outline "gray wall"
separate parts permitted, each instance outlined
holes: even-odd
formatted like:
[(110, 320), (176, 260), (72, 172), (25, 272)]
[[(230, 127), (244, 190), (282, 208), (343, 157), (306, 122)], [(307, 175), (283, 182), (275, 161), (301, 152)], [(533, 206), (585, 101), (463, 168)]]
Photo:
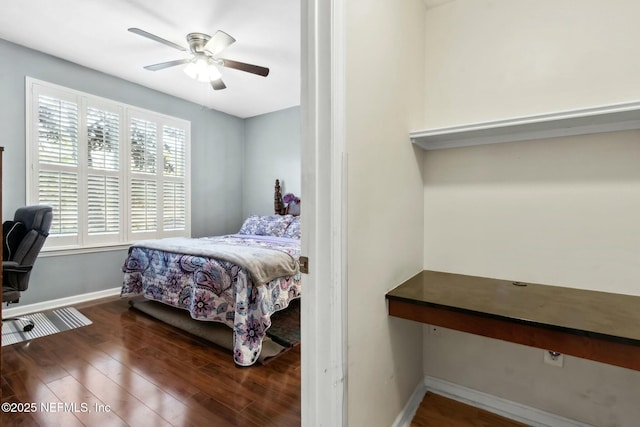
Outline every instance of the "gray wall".
[(300, 158), (300, 137), (301, 133), (300, 120), (300, 107), (293, 107), (287, 109), (246, 119), (245, 128), (245, 139), (243, 197), (243, 213), (245, 218), (251, 214), (273, 214), (273, 191), (275, 180), (279, 178), (283, 195), (290, 192), (300, 197), (301, 181)]
[[(155, 91), (42, 53), (0, 40), (0, 100), (0, 128), (3, 132), (0, 146), (4, 146), (3, 183), (3, 218), (9, 218), (18, 207), (24, 205), (26, 200), (25, 127), (25, 75), (85, 92), (191, 121), (191, 173), (192, 187), (191, 224), (193, 236), (225, 234), (237, 230), (242, 222), (242, 171), (244, 135), (244, 120), (160, 93)], [(21, 303), (27, 304), (119, 287), (122, 282), (121, 266), (127, 251), (115, 251), (75, 255), (41, 257), (33, 272), (29, 291), (22, 296)]]

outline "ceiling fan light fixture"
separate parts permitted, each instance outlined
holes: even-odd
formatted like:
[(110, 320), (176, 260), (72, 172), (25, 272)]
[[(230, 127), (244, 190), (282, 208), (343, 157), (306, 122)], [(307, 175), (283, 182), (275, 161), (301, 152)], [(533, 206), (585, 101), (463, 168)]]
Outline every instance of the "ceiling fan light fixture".
[(220, 79), (222, 77), (220, 72), (209, 57), (203, 54), (199, 54), (194, 57), (194, 59), (187, 64), (184, 69), (185, 74), (194, 79), (203, 82), (209, 82)]
[[(196, 80), (209, 83), (213, 90), (221, 90), (226, 88), (218, 67), (229, 68), (264, 77), (269, 76), (269, 68), (219, 57), (218, 55), (236, 41), (233, 37), (223, 31), (219, 30), (212, 36), (202, 33), (190, 33), (186, 36), (191, 56), (186, 58), (149, 65), (144, 68), (150, 71), (157, 71), (176, 66), (186, 64), (183, 70), (189, 77)], [(138, 28), (130, 28), (129, 31), (136, 34), (182, 51), (187, 51), (184, 47), (145, 31)]]

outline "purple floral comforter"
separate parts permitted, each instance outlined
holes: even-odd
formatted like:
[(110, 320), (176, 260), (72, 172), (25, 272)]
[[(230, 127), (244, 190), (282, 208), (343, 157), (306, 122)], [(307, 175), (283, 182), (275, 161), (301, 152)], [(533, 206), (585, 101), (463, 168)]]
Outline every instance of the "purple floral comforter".
[[(234, 360), (238, 365), (249, 366), (257, 361), (266, 332), (271, 325), (270, 317), (274, 312), (286, 308), (292, 300), (300, 297), (300, 278), (299, 267), (294, 275), (275, 279), (263, 285), (256, 285), (247, 269), (231, 262), (199, 255), (199, 251), (175, 253), (144, 247), (138, 247), (134, 244), (129, 250), (128, 256), (123, 267), (124, 279), (121, 296), (143, 295), (149, 299), (187, 310), (195, 320), (223, 322), (234, 330)], [(286, 252), (298, 262), (301, 242), (297, 239), (280, 238), (267, 236), (228, 235), (196, 239), (201, 247), (203, 240), (217, 244), (246, 245)]]

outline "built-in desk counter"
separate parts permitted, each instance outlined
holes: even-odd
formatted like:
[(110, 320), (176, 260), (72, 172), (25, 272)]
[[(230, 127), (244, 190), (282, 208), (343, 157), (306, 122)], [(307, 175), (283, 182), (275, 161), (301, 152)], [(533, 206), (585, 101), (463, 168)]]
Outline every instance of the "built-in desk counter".
[(475, 334), (562, 353), (640, 371), (640, 297), (520, 282), (516, 282), (432, 271), (423, 271), (387, 293), (389, 315)]

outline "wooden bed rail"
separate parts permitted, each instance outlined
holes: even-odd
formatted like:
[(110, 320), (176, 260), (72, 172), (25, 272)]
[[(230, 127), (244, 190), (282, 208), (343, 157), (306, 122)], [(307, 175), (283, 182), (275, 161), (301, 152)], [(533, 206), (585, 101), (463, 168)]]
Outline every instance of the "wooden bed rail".
[(283, 199), (279, 178), (275, 180), (274, 197), (274, 213), (277, 215), (287, 215), (300, 216), (300, 199), (296, 196), (290, 193), (286, 194)]

